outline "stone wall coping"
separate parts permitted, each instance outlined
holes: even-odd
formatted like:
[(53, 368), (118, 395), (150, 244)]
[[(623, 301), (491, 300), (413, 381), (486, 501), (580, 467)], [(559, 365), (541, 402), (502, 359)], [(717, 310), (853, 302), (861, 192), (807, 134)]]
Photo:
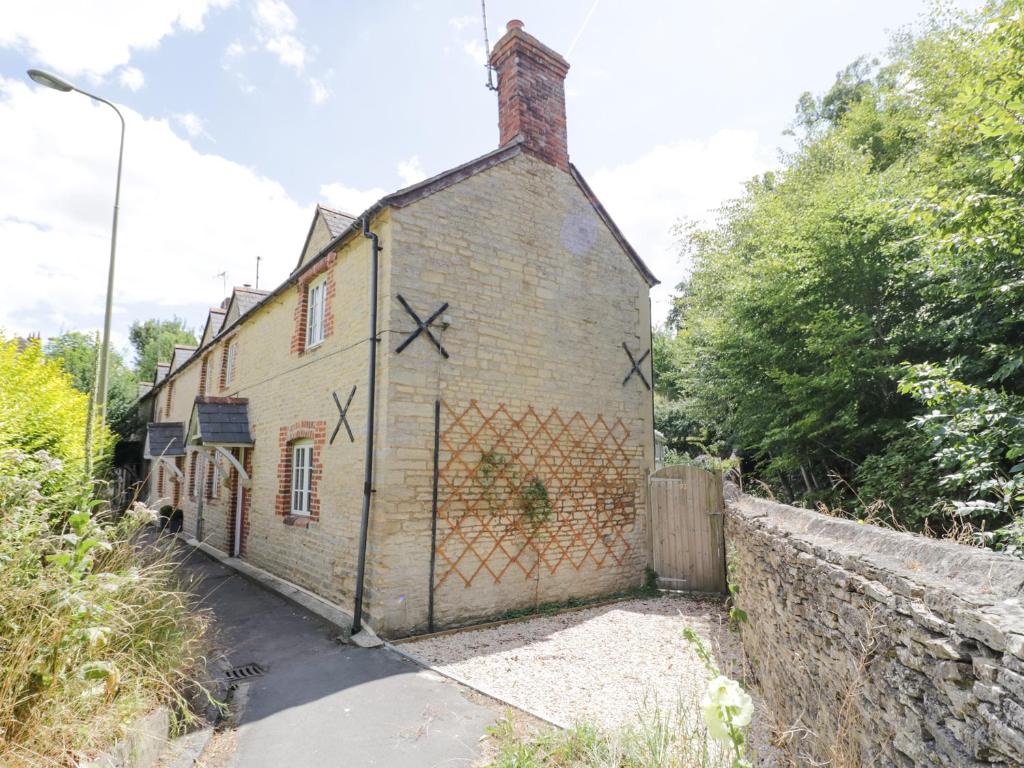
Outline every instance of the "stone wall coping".
[(794, 547), (835, 566), (859, 574), (869, 581), (881, 582), (889, 593), (872, 595), (882, 602), (893, 603), (900, 599), (922, 602), (951, 622), (965, 610), (978, 609), (1004, 632), (1024, 637), (1024, 561), (990, 550), (888, 529), (746, 495), (727, 502), (728, 514), (735, 515), (775, 536), (787, 537)]

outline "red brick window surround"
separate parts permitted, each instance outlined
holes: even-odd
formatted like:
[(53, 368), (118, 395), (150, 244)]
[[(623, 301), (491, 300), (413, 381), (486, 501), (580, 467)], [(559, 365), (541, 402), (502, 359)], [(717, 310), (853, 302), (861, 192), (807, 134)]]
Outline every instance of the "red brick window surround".
[(167, 386), (166, 394), (166, 398), (164, 406), (164, 417), (168, 418), (170, 415), (172, 404), (174, 385), (175, 381), (170, 381)]
[(310, 527), (320, 520), (320, 501), (319, 490), (322, 477), (321, 455), (326, 439), (326, 421), (302, 421), (287, 427), (281, 427), (279, 431), (280, 457), (278, 467), (278, 492), (275, 502), (275, 512), (286, 524), (298, 527)]
[(201, 395), (207, 394), (208, 372), (209, 365), (211, 358), (209, 354), (203, 357), (201, 367), (199, 387), (198, 388)]
[[(332, 253), (306, 272), (300, 279), (296, 287), (298, 293), (294, 317), (294, 326), (290, 352), (301, 355), (313, 349), (333, 334), (334, 326), (333, 306), (336, 288), (333, 268), (337, 259), (336, 254)], [(322, 307), (315, 318), (311, 318), (311, 302), (313, 310)]]
[(229, 338), (224, 345), (221, 357), (221, 363), (219, 377), (219, 386), (222, 390), (234, 381), (237, 363), (238, 343), (236, 338)]

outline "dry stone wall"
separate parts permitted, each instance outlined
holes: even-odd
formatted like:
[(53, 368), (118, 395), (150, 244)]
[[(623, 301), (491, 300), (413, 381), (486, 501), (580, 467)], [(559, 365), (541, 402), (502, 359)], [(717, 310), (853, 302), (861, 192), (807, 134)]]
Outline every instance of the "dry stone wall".
[(828, 759), (828, 749), (839, 749), (866, 766), (1004, 766), (1024, 764), (1024, 562), (994, 552), (892, 531), (744, 496), (730, 503), (727, 524), (732, 582), (738, 587), (737, 604), (749, 614), (741, 636), (768, 705), (782, 724), (806, 729), (802, 748)]

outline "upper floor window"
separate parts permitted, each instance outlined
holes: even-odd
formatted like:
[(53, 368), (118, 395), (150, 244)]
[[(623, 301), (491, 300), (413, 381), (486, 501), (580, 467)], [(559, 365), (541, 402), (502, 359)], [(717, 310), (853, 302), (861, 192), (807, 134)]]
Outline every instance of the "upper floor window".
[(309, 516), (311, 509), (313, 458), (313, 442), (309, 440), (302, 440), (294, 442), (292, 451), (291, 514)]
[(327, 285), (325, 277), (309, 284), (307, 302), (307, 321), (306, 348), (315, 346), (323, 341), (325, 328), (324, 324), (326, 301), (326, 289)]
[(231, 383), (234, 377), (237, 353), (237, 340), (231, 340), (228, 343), (224, 352), (224, 373), (223, 378), (224, 386)]

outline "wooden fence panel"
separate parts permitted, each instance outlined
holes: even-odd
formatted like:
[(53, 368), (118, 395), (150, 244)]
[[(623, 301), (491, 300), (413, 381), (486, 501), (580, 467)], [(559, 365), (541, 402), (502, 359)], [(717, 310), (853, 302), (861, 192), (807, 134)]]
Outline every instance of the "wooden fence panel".
[(721, 474), (690, 466), (677, 465), (661, 468), (650, 477), (650, 493), (652, 513), (653, 549), (654, 568), (663, 588), (700, 592), (726, 592), (726, 576), (724, 530), (724, 503)]

